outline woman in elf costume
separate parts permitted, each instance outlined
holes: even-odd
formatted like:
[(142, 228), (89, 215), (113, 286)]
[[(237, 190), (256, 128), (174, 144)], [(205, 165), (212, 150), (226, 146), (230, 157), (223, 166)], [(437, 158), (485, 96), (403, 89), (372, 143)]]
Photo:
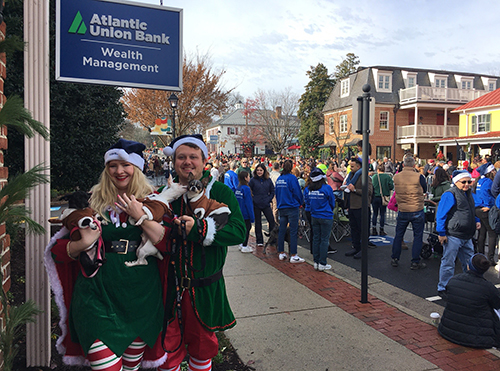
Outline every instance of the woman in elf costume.
[[(141, 234), (145, 234), (158, 250), (166, 252), (170, 229), (154, 221), (146, 220), (138, 227), (130, 223), (130, 218), (137, 220), (143, 215), (142, 204), (135, 198), (143, 198), (154, 191), (142, 172), (144, 162), (142, 151), (146, 148), (143, 144), (122, 139), (105, 153), (105, 167), (98, 184), (93, 187), (89, 206), (103, 218), (102, 226), (95, 230), (89, 228), (80, 230), (82, 237), (79, 241), (70, 241), (68, 235), (69, 231), (64, 228), (53, 237), (46, 250), (45, 262), (60, 312), (62, 334), (57, 343), (58, 351), (64, 355), (63, 362), (72, 365), (90, 365), (93, 370), (138, 370), (142, 363), (143, 368), (157, 367), (165, 362), (166, 354), (161, 347), (160, 334), (162, 329), (164, 309), (163, 300), (165, 293), (165, 260), (148, 257), (148, 265), (128, 267), (123, 263), (136, 259), (136, 250), (141, 241)], [(97, 241), (97, 251), (85, 250)], [(101, 246), (106, 255), (101, 262)]]

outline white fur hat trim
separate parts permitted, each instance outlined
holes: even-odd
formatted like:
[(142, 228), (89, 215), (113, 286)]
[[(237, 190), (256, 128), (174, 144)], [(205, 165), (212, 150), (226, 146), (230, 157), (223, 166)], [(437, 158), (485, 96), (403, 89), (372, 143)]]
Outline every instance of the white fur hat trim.
[(144, 167), (144, 158), (136, 153), (135, 152), (131, 153), (127, 153), (124, 149), (118, 148), (112, 148), (106, 152), (104, 157), (105, 159), (105, 164), (113, 160), (119, 160), (126, 161), (138, 167), (142, 171)]

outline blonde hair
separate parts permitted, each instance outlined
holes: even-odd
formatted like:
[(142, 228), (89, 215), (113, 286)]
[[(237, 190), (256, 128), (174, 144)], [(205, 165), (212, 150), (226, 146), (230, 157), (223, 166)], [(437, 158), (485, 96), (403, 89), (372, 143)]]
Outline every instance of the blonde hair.
[[(113, 182), (109, 173), (108, 163), (100, 176), (99, 182), (91, 189), (90, 207), (104, 218), (109, 221), (106, 215), (106, 209), (110, 206), (116, 209), (115, 206), (119, 192)], [(129, 196), (133, 195), (138, 198), (142, 198), (154, 192), (154, 189), (140, 169), (134, 166), (134, 171), (130, 180), (126, 194)]]

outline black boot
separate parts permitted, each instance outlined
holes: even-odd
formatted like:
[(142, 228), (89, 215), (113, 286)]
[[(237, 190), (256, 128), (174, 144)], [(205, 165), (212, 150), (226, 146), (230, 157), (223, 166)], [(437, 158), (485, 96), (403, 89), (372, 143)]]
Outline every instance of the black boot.
[(387, 234), (387, 232), (386, 234), (383, 228), (380, 228), (379, 235), (380, 236), (386, 236)]
[(370, 235), (375, 236), (377, 236), (378, 235), (376, 227), (373, 227)]

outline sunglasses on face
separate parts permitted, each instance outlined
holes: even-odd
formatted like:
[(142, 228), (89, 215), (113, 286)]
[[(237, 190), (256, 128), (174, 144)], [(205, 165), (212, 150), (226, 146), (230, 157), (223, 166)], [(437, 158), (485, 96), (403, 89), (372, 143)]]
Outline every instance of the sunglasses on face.
[(473, 183), (473, 181), (471, 180), (467, 180), (469, 181), (459, 181), (459, 183), (464, 184), (469, 184), (469, 185)]

